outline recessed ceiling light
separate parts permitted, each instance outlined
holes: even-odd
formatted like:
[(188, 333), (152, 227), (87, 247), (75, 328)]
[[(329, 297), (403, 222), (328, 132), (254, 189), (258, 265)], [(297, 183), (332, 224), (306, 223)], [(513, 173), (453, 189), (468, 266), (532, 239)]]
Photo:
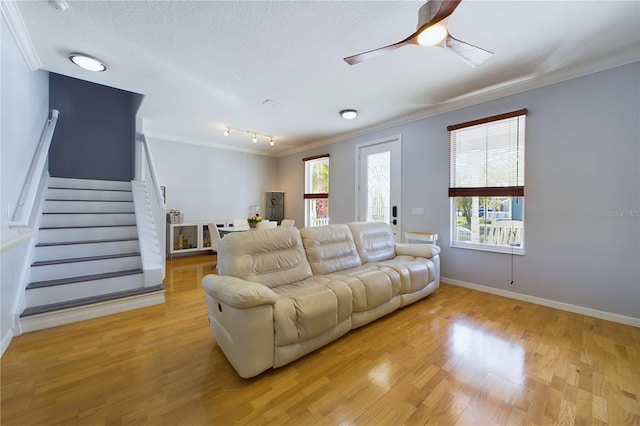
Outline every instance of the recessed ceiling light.
[(350, 120), (356, 118), (358, 114), (358, 113), (356, 110), (352, 109), (346, 109), (339, 112), (340, 116), (344, 119)]
[(101, 72), (107, 69), (106, 65), (99, 60), (93, 57), (84, 54), (76, 53), (72, 53), (69, 58), (73, 63), (82, 68), (89, 71), (97, 72)]
[(49, 0), (48, 3), (51, 7), (59, 11), (63, 11), (68, 10), (69, 6), (67, 2), (63, 0)]

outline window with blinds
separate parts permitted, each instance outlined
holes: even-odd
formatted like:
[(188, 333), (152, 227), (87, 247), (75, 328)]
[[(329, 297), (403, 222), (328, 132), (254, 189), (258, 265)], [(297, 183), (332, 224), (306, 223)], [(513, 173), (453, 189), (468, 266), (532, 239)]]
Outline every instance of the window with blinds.
[(451, 200), (451, 246), (521, 254), (524, 253), (525, 122), (527, 111), (524, 109), (500, 115), (449, 126), (449, 196)]
[(304, 158), (303, 159), (305, 170), (305, 189), (304, 193), (305, 211), (305, 227), (319, 226), (329, 224), (329, 205), (328, 201), (329, 193), (329, 154)]

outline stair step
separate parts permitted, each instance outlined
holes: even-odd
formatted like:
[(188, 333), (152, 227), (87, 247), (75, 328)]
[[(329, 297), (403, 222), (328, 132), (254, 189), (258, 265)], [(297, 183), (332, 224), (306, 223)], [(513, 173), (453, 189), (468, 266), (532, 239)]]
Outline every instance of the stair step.
[(127, 201), (132, 201), (133, 199), (132, 191), (126, 190), (105, 190), (91, 189), (69, 188), (48, 187), (46, 194), (47, 199), (56, 200), (93, 200), (98, 201), (102, 200)]
[(54, 265), (68, 263), (84, 262), (100, 260), (112, 259), (128, 257), (136, 256), (140, 256), (140, 252), (134, 252), (132, 253), (122, 253), (109, 255), (95, 256), (83, 257), (77, 258), (63, 259), (43, 261), (37, 261), (32, 263), (32, 267), (39, 266)]
[(49, 280), (70, 278), (71, 277), (113, 272), (118, 271), (142, 268), (142, 262), (140, 253), (125, 253), (120, 254), (101, 256), (93, 256), (87, 257), (34, 262), (31, 267), (31, 280), (36, 282)]
[(119, 239), (91, 240), (63, 242), (49, 242), (36, 245), (35, 250), (35, 261), (45, 261), (83, 257), (88, 255), (97, 256), (110, 255), (120, 253), (140, 252), (140, 244), (137, 238), (123, 238)]
[(53, 214), (58, 213), (63, 214), (94, 213), (98, 214), (105, 213), (130, 213), (134, 212), (134, 205), (132, 200), (64, 200), (46, 199), (44, 205), (43, 214)]
[(61, 243), (70, 241), (87, 240), (97, 240), (113, 238), (138, 238), (136, 225), (132, 224), (126, 225), (112, 225), (90, 226), (41, 226), (39, 234), (39, 243)]
[(57, 242), (40, 243), (35, 246), (38, 247), (46, 247), (57, 246), (86, 244), (101, 243), (120, 242), (133, 241), (137, 241), (137, 238), (118, 238), (114, 239), (87, 240)]
[(155, 292), (164, 291), (164, 285), (161, 284), (156, 286), (144, 287), (136, 289), (83, 298), (69, 301), (56, 303), (25, 308), (20, 315), (21, 318), (56, 311), (82, 306), (90, 305), (132, 296)]
[(71, 188), (84, 189), (109, 190), (122, 190), (126, 191), (131, 189), (131, 182), (127, 181), (112, 181), (102, 180), (82, 179), (72, 178), (50, 177), (48, 183), (49, 188), (63, 188), (67, 189)]
[(104, 212), (88, 213), (84, 212), (60, 213), (43, 213), (42, 218), (41, 227), (47, 228), (52, 227), (87, 226), (127, 225), (135, 225), (136, 221), (134, 211), (129, 212)]
[(58, 279), (44, 281), (32, 282), (27, 286), (27, 290), (40, 288), (54, 286), (90, 281), (99, 280), (108, 278), (119, 277), (130, 275), (139, 274), (143, 272), (142, 269), (133, 269), (131, 270), (127, 270), (96, 274), (81, 276)]

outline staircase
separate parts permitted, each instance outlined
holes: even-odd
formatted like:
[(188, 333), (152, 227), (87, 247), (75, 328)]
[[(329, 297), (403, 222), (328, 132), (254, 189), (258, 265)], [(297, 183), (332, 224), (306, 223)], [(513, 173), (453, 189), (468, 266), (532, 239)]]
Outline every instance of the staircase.
[(25, 291), (25, 308), (20, 316), (21, 332), (26, 332), (164, 302), (164, 286), (159, 282), (145, 285), (145, 281), (131, 183), (127, 182), (72, 179), (66, 178), (49, 178), (40, 226), (38, 242), (35, 247), (35, 260), (31, 266), (31, 281)]

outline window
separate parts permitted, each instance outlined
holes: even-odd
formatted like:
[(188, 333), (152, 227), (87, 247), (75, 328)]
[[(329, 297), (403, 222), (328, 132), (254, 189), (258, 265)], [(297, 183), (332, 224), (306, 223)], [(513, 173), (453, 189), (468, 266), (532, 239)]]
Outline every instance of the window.
[(329, 204), (328, 200), (329, 192), (329, 154), (319, 156), (306, 158), (303, 159), (305, 170), (305, 189), (304, 193), (305, 209), (305, 227), (311, 227), (329, 224)]
[(528, 111), (525, 109), (448, 127), (450, 152), (449, 159), (449, 196), (451, 200), (451, 246), (519, 254), (524, 254), (524, 188), (525, 118)]

